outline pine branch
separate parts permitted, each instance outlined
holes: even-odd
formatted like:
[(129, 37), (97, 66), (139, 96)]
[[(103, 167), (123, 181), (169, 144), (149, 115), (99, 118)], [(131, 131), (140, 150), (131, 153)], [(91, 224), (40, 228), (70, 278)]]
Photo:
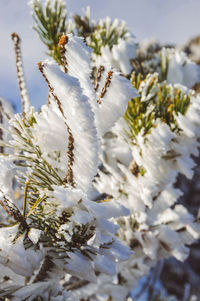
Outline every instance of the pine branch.
[(22, 61), (22, 56), (20, 46), (20, 38), (17, 33), (12, 33), (12, 35), (11, 36), (14, 43), (15, 52), (16, 60), (16, 65), (18, 82), (20, 93), (22, 105), (22, 113), (26, 114), (29, 111), (30, 107), (30, 103), (26, 86)]
[(112, 21), (107, 16), (107, 18), (103, 20), (99, 20), (95, 26), (91, 27), (90, 32), (90, 34), (87, 34), (86, 41), (88, 46), (92, 48), (94, 53), (98, 55), (101, 55), (101, 48), (105, 46), (108, 46), (110, 50), (115, 45), (117, 45), (119, 40), (122, 39), (122, 40), (126, 40), (130, 33), (128, 28), (124, 22), (115, 22), (116, 20)]
[(91, 35), (94, 31), (96, 27), (96, 24), (90, 20), (90, 8), (88, 7), (86, 11), (84, 16), (81, 16), (77, 14), (73, 16), (74, 21), (76, 30), (77, 31), (77, 35), (82, 37), (86, 40), (87, 37)]
[(126, 112), (124, 117), (128, 124), (130, 131), (130, 137), (134, 138), (142, 129), (144, 134), (144, 135), (148, 134), (153, 126), (154, 121), (159, 118), (170, 126), (173, 131), (178, 131), (178, 129), (174, 115), (180, 114), (185, 115), (190, 104), (191, 90), (188, 94), (180, 89), (180, 88), (167, 85), (165, 81), (160, 83), (158, 81), (158, 74), (149, 74), (143, 81), (141, 73), (136, 76), (135, 72), (133, 72), (131, 77), (131, 81), (134, 87), (138, 89), (139, 93), (139, 97), (134, 98), (130, 101)]
[(33, 10), (32, 14), (36, 24), (33, 28), (38, 34), (42, 42), (47, 46), (49, 50), (48, 54), (56, 60), (58, 64), (62, 64), (61, 57), (59, 42), (60, 37), (67, 31), (67, 25), (66, 21), (67, 15), (66, 7), (64, 1), (60, 0), (55, 0), (52, 2), (48, 0), (43, 8), (42, 4), (40, 0), (32, 0), (31, 6)]
[[(40, 62), (38, 65), (39, 69), (48, 85), (49, 89), (51, 93), (54, 98), (59, 110), (66, 121), (65, 122), (69, 136), (68, 137), (68, 148), (67, 152), (68, 160), (68, 169), (67, 174), (64, 180), (64, 182), (66, 182), (72, 186), (74, 186), (74, 182), (73, 175), (72, 167), (74, 160), (74, 156), (73, 152), (74, 146), (74, 140), (71, 129), (70, 128), (67, 123), (67, 119), (64, 113), (61, 102), (58, 98), (54, 92), (54, 90), (52, 87), (45, 74), (43, 68), (44, 67), (42, 63)], [(65, 42), (67, 42), (67, 39), (65, 39)], [(65, 67), (66, 71), (68, 70)], [(64, 45), (61, 46), (64, 47)]]

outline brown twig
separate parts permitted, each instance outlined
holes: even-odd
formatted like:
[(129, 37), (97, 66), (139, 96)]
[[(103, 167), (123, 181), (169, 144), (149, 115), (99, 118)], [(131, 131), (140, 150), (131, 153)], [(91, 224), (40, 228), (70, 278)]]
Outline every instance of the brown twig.
[(59, 42), (61, 57), (62, 63), (64, 68), (64, 72), (67, 73), (68, 71), (67, 67), (67, 63), (66, 56), (65, 57), (66, 50), (65, 46), (68, 42), (68, 38), (67, 35), (63, 35), (60, 39)]
[(0, 106), (0, 110), (1, 114), (7, 118), (9, 121), (11, 119), (10, 115), (5, 111), (1, 101), (0, 100), (1, 105)]
[[(72, 186), (74, 186), (73, 174), (72, 167), (74, 160), (74, 155), (73, 151), (74, 147), (74, 139), (70, 128), (66, 122), (65, 123), (67, 128), (68, 134), (68, 148), (67, 152), (68, 160), (68, 167), (67, 174), (64, 180), (64, 181)], [(44, 69), (44, 66), (42, 62), (39, 62), (38, 65), (39, 69), (48, 85), (49, 89), (49, 90), (54, 98), (61, 113), (65, 120), (67, 119), (65, 115), (63, 110), (62, 105), (59, 99), (54, 92), (54, 90), (46, 76), (43, 69)]]
[(20, 93), (22, 105), (22, 112), (25, 113), (27, 112), (30, 106), (30, 102), (28, 96), (24, 74), (23, 66), (22, 61), (22, 56), (20, 46), (20, 38), (17, 33), (12, 33), (12, 35), (11, 36), (14, 43), (14, 45), (16, 61), (17, 74), (18, 82)]
[(46, 279), (48, 276), (48, 272), (53, 268), (54, 264), (51, 257), (48, 255), (46, 255), (42, 264), (40, 268), (38, 273), (32, 283), (35, 283), (46, 280)]
[(109, 86), (110, 86), (111, 80), (113, 73), (114, 72), (110, 70), (109, 72), (108, 70), (108, 74), (103, 88), (102, 89), (102, 90), (97, 101), (98, 104), (101, 104), (102, 100), (101, 102), (102, 99), (105, 95)]
[(84, 286), (88, 285), (89, 283), (89, 281), (85, 280), (75, 279), (78, 281), (67, 282), (69, 283), (64, 284), (65, 289), (69, 291), (69, 290), (72, 291), (83, 287)]
[(68, 148), (67, 152), (68, 158), (68, 169), (66, 177), (66, 182), (70, 184), (72, 186), (74, 186), (73, 175), (72, 167), (74, 160), (74, 152), (73, 154), (74, 146), (74, 139), (71, 131), (68, 125), (67, 124), (68, 136), (69, 134), (68, 139)]
[(95, 91), (97, 91), (99, 87), (99, 83), (103, 72), (105, 70), (104, 66), (100, 66), (98, 69), (97, 74), (95, 81), (94, 86)]
[(11, 216), (12, 216), (15, 221), (20, 223), (21, 224), (23, 228), (28, 228), (28, 226), (25, 220), (25, 219), (17, 207), (4, 195), (3, 191), (0, 190), (3, 196), (3, 200), (0, 199), (0, 204), (5, 211)]

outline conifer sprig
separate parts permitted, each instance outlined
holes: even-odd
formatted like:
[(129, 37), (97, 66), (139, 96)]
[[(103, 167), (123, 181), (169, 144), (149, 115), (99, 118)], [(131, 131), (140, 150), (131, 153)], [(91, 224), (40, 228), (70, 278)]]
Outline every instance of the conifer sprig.
[(84, 16), (81, 16), (77, 14), (73, 16), (73, 18), (75, 25), (76, 31), (78, 36), (84, 37), (84, 39), (85, 39), (93, 33), (96, 27), (96, 26), (95, 22), (92, 22), (90, 18), (90, 9), (89, 6), (85, 12)]
[(139, 92), (139, 96), (129, 101), (128, 108), (124, 116), (124, 117), (128, 124), (130, 131), (130, 135), (133, 139), (138, 135), (141, 130), (143, 130), (144, 135), (148, 134), (151, 129), (154, 125), (155, 120), (159, 118), (164, 122), (170, 126), (173, 131), (177, 131), (179, 130), (177, 125), (175, 116), (179, 113), (185, 115), (189, 106), (191, 97), (192, 91), (186, 92), (182, 91), (179, 86), (166, 85), (166, 81), (159, 83), (158, 74), (156, 73), (152, 74), (148, 74), (145, 79), (142, 80), (143, 76), (140, 74), (136, 75), (133, 71), (131, 78), (131, 82), (135, 88), (137, 88)]
[(61, 59), (60, 47), (58, 42), (63, 33), (66, 33), (67, 29), (66, 19), (67, 15), (66, 5), (65, 5), (64, 1), (59, 0), (55, 0), (52, 2), (49, 0), (46, 3), (44, 9), (40, 0), (33, 0), (30, 4), (32, 8), (33, 12), (32, 14), (36, 24), (33, 28), (38, 34), (42, 42), (47, 46), (49, 50), (48, 54), (54, 58), (59, 64), (62, 64)]
[(88, 46), (92, 48), (95, 54), (100, 55), (101, 53), (101, 48), (106, 46), (107, 44), (110, 50), (113, 46), (118, 44), (118, 40), (122, 39), (126, 40), (129, 33), (128, 29), (123, 22), (116, 22), (116, 20), (112, 21), (111, 20), (110, 18), (106, 18), (105, 20), (100, 20), (96, 25), (88, 36), (86, 40)]

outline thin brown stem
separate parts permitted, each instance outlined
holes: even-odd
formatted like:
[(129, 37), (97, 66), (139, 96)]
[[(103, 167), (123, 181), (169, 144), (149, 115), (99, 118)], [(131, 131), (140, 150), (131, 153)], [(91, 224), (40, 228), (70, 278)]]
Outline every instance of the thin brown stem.
[(23, 228), (28, 228), (28, 226), (26, 222), (24, 217), (22, 215), (18, 208), (5, 196), (3, 191), (1, 189), (0, 191), (3, 196), (3, 200), (0, 199), (0, 204), (5, 211), (11, 216), (13, 217), (15, 221), (20, 223), (21, 224)]
[(84, 286), (88, 285), (89, 283), (90, 282), (86, 280), (82, 280), (75, 277), (73, 277), (63, 285), (66, 290), (71, 291), (76, 290), (83, 287)]
[(10, 120), (11, 119), (10, 115), (6, 112), (3, 106), (1, 101), (0, 100), (1, 105), (0, 103), (0, 112), (5, 118), (6, 116), (6, 119)]
[(100, 66), (98, 69), (97, 74), (95, 81), (94, 86), (95, 91), (97, 91), (99, 87), (99, 83), (103, 72), (105, 70), (104, 66)]
[(64, 35), (60, 38), (59, 43), (61, 56), (62, 64), (64, 68), (64, 72), (67, 73), (68, 71), (67, 67), (67, 63), (66, 56), (65, 57), (66, 50), (65, 46), (68, 42), (68, 39), (67, 35)]
[(109, 86), (110, 86), (111, 80), (113, 73), (114, 72), (110, 70), (109, 72), (108, 70), (108, 74), (107, 77), (105, 81), (104, 87), (103, 87), (101, 92), (97, 101), (98, 104), (101, 104), (102, 100), (106, 93)]
[[(70, 128), (66, 122), (65, 123), (67, 128), (68, 134), (68, 148), (67, 152), (68, 162), (68, 168), (66, 178), (65, 176), (64, 181), (72, 186), (74, 186), (73, 173), (72, 167), (74, 160), (74, 155), (73, 151), (74, 147), (74, 139)], [(44, 66), (41, 61), (38, 65), (39, 69), (48, 85), (49, 89), (49, 90), (54, 98), (61, 113), (65, 120), (67, 119), (65, 115), (63, 110), (62, 105), (59, 99), (56, 95), (52, 86), (51, 85), (44, 72)]]
[(32, 283), (35, 283), (46, 280), (48, 277), (48, 272), (53, 269), (54, 264), (50, 256), (48, 255), (46, 255), (42, 264), (39, 270), (39, 271), (36, 276)]
[(74, 139), (71, 131), (68, 125), (67, 124), (68, 136), (68, 148), (67, 152), (68, 158), (68, 169), (66, 177), (66, 182), (70, 184), (72, 186), (74, 186), (73, 173), (72, 168), (74, 160), (74, 152), (73, 154), (74, 146)]
[(16, 65), (18, 82), (20, 93), (22, 105), (22, 111), (24, 114), (28, 111), (30, 106), (30, 102), (28, 96), (24, 74), (23, 66), (22, 61), (22, 57), (20, 45), (20, 38), (17, 33), (12, 33), (12, 35), (11, 36), (14, 43), (15, 54), (16, 60)]

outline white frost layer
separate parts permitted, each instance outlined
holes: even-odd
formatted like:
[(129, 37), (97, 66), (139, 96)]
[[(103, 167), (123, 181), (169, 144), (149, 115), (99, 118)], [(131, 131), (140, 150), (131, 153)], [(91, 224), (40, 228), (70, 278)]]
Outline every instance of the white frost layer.
[[(99, 135), (101, 136), (111, 128), (114, 124), (124, 113), (127, 107), (128, 102), (131, 98), (135, 98), (137, 95), (136, 91), (127, 79), (121, 76), (118, 72), (112, 71), (113, 73), (111, 80), (111, 83), (107, 89), (107, 91), (100, 105), (97, 104), (97, 100), (106, 81), (107, 73), (109, 70), (108, 68), (103, 72), (97, 93), (95, 93), (93, 85), (90, 78), (92, 69), (90, 61), (91, 49), (86, 46), (82, 38), (76, 37), (71, 36), (73, 35), (68, 35), (68, 41), (65, 47), (65, 57), (67, 62), (67, 66), (68, 74), (74, 77), (78, 78), (80, 85), (83, 90), (83, 93), (90, 99), (88, 99), (95, 115), (95, 122), (97, 129)], [(116, 54), (116, 60), (121, 62), (120, 55), (117, 51), (117, 44), (113, 48)], [(123, 44), (126, 42), (122, 40), (121, 43)], [(122, 48), (122, 53), (124, 53)]]
[(68, 74), (78, 79), (81, 87), (83, 90), (83, 94), (84, 94), (89, 97), (89, 101), (92, 106), (97, 105), (95, 101), (95, 95), (93, 85), (91, 81), (91, 72), (92, 72), (90, 59), (91, 53), (91, 49), (84, 43), (83, 38), (73, 36), (73, 35), (69, 34), (68, 36), (67, 34), (68, 40), (68, 41), (65, 46), (65, 58), (66, 58)]
[(30, 248), (26, 250), (24, 249), (23, 242), (24, 237), (19, 237), (13, 245), (13, 239), (15, 238), (18, 226), (17, 224), (16, 226), (5, 228), (0, 228), (0, 263), (3, 264), (13, 270), (16, 274), (28, 277), (33, 275), (34, 270), (38, 269), (43, 256), (42, 252), (39, 250), (34, 251), (34, 250)]
[[(123, 77), (117, 72), (113, 71), (110, 84), (103, 98), (100, 98), (101, 102), (98, 108), (93, 108), (95, 109), (96, 123), (101, 136), (107, 132), (115, 123), (120, 117), (122, 117), (126, 110), (128, 105), (128, 101), (133, 98), (134, 98), (138, 95), (136, 89), (134, 89), (129, 80)], [(98, 99), (105, 84), (108, 73), (108, 69), (103, 73), (96, 95), (96, 99)]]
[(78, 80), (64, 73), (53, 63), (47, 60), (44, 64), (44, 72), (49, 82), (60, 102), (64, 116), (64, 120), (68, 125), (72, 133), (74, 140), (74, 160), (72, 168), (75, 182), (82, 191), (86, 192), (91, 185), (92, 180), (97, 172), (98, 160), (98, 141), (96, 129), (94, 123), (94, 116), (91, 110), (87, 97), (82, 94), (82, 91)]

